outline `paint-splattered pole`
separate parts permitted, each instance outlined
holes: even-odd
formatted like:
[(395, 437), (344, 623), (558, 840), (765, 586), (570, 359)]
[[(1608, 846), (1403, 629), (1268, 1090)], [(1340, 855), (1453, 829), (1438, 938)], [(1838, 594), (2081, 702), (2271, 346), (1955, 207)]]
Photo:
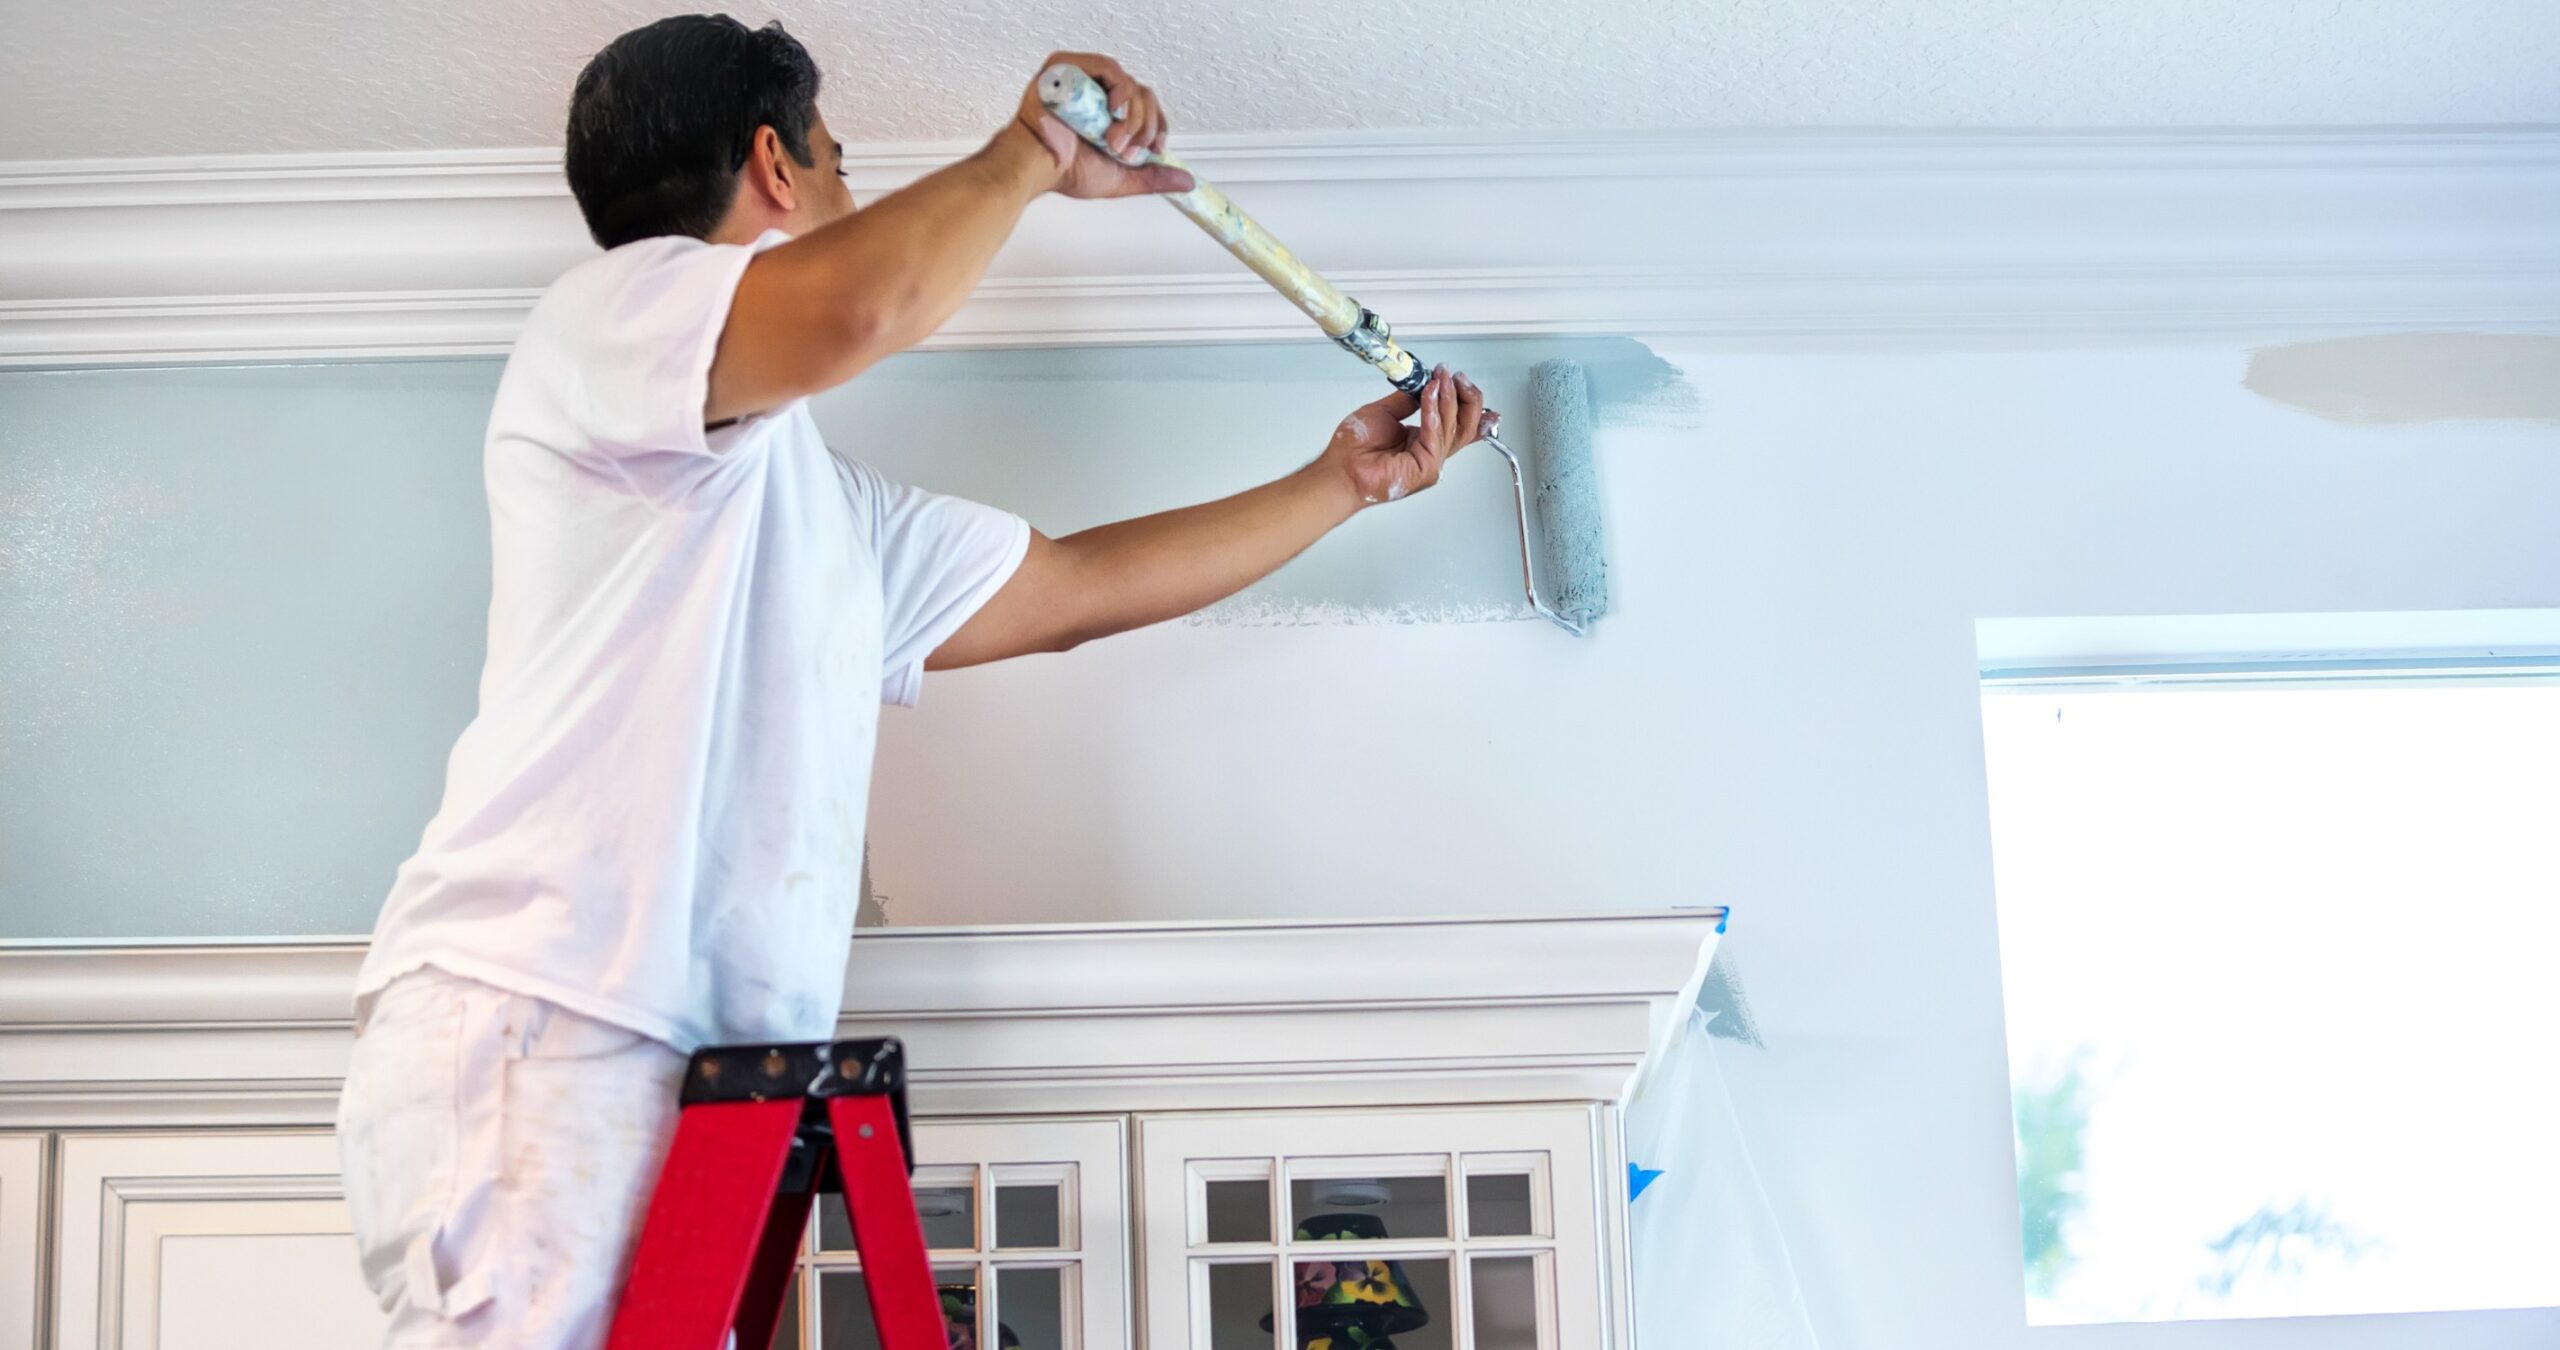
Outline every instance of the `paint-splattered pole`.
[[(1401, 390), (1418, 393), (1428, 378), (1428, 370), (1393, 340), (1388, 324), (1296, 258), (1292, 252), (1215, 187), (1195, 177), (1195, 186), (1187, 192), (1162, 194), (1166, 200), (1312, 318), (1334, 341), (1376, 367)], [(1085, 141), (1110, 154), (1105, 135), (1115, 119), (1103, 87), (1078, 66), (1061, 62), (1042, 73), (1037, 86), (1044, 107)], [(1123, 162), (1187, 168), (1177, 157), (1134, 146)]]

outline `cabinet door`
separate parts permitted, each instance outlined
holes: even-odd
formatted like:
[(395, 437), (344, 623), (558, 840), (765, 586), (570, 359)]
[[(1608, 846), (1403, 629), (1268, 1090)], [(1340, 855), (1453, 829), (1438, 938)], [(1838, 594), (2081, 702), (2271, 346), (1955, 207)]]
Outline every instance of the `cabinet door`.
[(1583, 1350), (1613, 1343), (1601, 1291), (1597, 1116), (1589, 1106), (1467, 1110), (1213, 1114), (1140, 1117), (1146, 1344), (1202, 1350), (1290, 1350), (1326, 1336), (1338, 1348), (1391, 1340), (1397, 1350)]
[(55, 1350), (215, 1350), (254, 1345), (266, 1350), (338, 1350), (377, 1343), (385, 1320), (362, 1280), (341, 1192), (337, 1153), (328, 1132), (66, 1134), (59, 1143)]
[(0, 1134), (0, 1350), (34, 1350), (39, 1342), (38, 1306), (41, 1283), (47, 1136), (40, 1134)]
[[(1122, 1350), (1130, 1344), (1125, 1122), (1119, 1118), (917, 1121), (914, 1189), (954, 1346), (1035, 1350)], [(778, 1345), (826, 1350), (879, 1350), (841, 1195), (821, 1196), (793, 1297), (797, 1323), (788, 1316)]]

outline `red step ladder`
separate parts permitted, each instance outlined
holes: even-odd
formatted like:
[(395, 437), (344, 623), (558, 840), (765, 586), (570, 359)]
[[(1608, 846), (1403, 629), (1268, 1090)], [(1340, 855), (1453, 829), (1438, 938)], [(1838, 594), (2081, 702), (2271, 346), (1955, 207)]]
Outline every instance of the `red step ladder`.
[(840, 1189), (844, 1195), (882, 1350), (947, 1350), (946, 1331), (910, 1185), (912, 1151), (901, 1042), (886, 1038), (802, 1044), (705, 1047), (692, 1056), (683, 1088), (678, 1126), (649, 1207), (606, 1350), (722, 1350), (734, 1328), (738, 1350), (765, 1350), (771, 1343), (815, 1197)]

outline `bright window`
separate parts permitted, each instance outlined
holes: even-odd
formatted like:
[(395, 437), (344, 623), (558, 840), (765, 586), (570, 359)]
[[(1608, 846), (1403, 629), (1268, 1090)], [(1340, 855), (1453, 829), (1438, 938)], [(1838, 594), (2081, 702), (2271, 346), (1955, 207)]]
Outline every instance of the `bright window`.
[(2030, 1322), (2044, 1324), (2560, 1305), (2560, 951), (2560, 674), (2492, 662), (2321, 662), (1985, 675), (1982, 700)]

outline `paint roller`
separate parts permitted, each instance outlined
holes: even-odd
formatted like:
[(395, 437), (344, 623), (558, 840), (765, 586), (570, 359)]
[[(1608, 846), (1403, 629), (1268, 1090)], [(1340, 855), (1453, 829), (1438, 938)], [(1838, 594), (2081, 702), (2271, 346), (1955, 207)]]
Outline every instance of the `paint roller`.
[[(1537, 612), (1573, 634), (1582, 635), (1607, 606), (1601, 523), (1590, 440), (1590, 403), (1585, 374), (1575, 362), (1540, 362), (1531, 372), (1531, 426), (1538, 448), (1534, 496), (1521, 460), (1498, 435), (1500, 417), (1487, 409), (1480, 438), (1504, 458), (1511, 472), (1526, 597)], [(1311, 269), (1221, 191), (1196, 176), (1193, 189), (1161, 196), (1308, 316), (1343, 349), (1374, 366), (1398, 389), (1417, 394), (1428, 380), (1429, 369), (1394, 339), (1389, 324)], [(1061, 62), (1044, 71), (1036, 84), (1043, 106), (1081, 138), (1109, 155), (1106, 134), (1115, 119), (1103, 87), (1079, 67)], [(1174, 156), (1134, 146), (1124, 162), (1187, 168)], [(1534, 511), (1540, 523), (1535, 543), (1530, 523)], [(1541, 589), (1542, 574), (1553, 601)]]

